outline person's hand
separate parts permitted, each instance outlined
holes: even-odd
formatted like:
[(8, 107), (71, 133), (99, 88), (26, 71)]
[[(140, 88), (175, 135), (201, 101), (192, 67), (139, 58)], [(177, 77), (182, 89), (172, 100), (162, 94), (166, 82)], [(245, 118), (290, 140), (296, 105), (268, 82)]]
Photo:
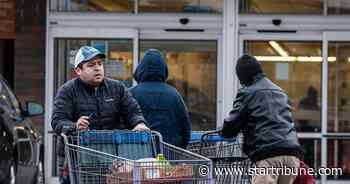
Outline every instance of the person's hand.
[(132, 130), (133, 131), (150, 131), (150, 130), (144, 123), (140, 123), (136, 125)]
[(78, 130), (88, 130), (89, 124), (90, 124), (89, 121), (89, 117), (87, 116), (81, 116), (78, 120), (76, 124), (77, 131)]

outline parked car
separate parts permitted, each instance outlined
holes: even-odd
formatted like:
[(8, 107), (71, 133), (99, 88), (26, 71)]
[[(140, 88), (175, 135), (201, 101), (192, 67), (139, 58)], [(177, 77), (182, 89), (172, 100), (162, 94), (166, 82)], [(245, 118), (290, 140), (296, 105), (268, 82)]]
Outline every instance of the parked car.
[(26, 110), (22, 109), (20, 104), (13, 92), (11, 91), (3, 77), (0, 75), (0, 184), (35, 184), (43, 182), (43, 147), (41, 135), (34, 127), (32, 123), (28, 117), (43, 114), (43, 107), (39, 104), (30, 101), (26, 102)]

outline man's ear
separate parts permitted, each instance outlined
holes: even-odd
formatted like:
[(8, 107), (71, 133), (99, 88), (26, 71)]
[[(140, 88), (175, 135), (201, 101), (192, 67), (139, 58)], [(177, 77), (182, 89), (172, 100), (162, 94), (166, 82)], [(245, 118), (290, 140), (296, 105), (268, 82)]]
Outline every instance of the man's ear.
[(77, 75), (80, 75), (82, 71), (83, 70), (79, 67), (76, 67), (74, 70)]

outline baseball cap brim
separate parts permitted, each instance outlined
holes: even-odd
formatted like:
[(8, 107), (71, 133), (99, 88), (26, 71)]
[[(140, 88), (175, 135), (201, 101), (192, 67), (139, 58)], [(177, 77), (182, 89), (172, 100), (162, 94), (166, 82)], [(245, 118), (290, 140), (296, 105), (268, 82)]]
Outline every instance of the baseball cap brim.
[(106, 58), (106, 55), (102, 53), (95, 53), (97, 54), (93, 54), (83, 60), (82, 62), (84, 62), (88, 61), (97, 56), (101, 58), (102, 59)]

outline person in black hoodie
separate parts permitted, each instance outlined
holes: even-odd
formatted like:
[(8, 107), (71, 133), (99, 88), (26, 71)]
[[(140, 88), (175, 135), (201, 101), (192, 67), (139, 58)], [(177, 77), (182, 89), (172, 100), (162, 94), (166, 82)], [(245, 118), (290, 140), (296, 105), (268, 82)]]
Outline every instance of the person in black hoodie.
[(191, 124), (188, 111), (182, 98), (176, 89), (165, 82), (168, 77), (168, 68), (163, 56), (157, 49), (151, 49), (146, 51), (142, 61), (134, 73), (134, 77), (138, 84), (138, 85), (130, 89), (130, 91), (133, 96), (138, 102), (147, 121), (146, 124), (150, 129), (160, 132), (165, 142), (182, 148), (186, 148), (190, 139), (191, 131)]
[(239, 91), (233, 104), (233, 108), (228, 117), (224, 119), (224, 124), (220, 134), (224, 137), (234, 137), (242, 130), (244, 138), (243, 150), (248, 156), (257, 168), (281, 168), (285, 167), (294, 169), (293, 174), (287, 175), (279, 173), (267, 173), (267, 175), (259, 175), (259, 173), (253, 176), (252, 183), (255, 184), (275, 183), (292, 184), (296, 177), (295, 173), (299, 167), (299, 160), (302, 155), (302, 150), (299, 144), (292, 117), (291, 108), (287, 94), (279, 87), (266, 77), (259, 62), (253, 57), (248, 55), (244, 55), (237, 60), (236, 71), (237, 75), (243, 87)]

